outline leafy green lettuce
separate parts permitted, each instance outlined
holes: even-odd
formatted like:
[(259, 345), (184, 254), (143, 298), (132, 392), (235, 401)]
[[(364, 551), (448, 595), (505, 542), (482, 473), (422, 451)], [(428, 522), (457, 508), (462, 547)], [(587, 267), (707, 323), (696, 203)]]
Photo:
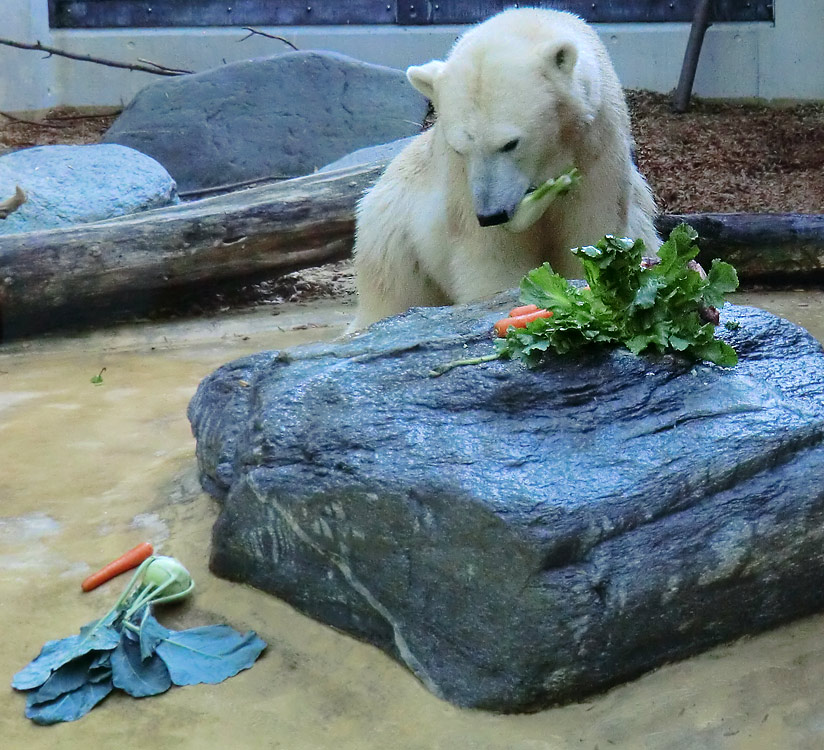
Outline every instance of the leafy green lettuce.
[(214, 625), (179, 631), (164, 628), (151, 613), (151, 605), (178, 600), (190, 594), (194, 587), (190, 574), (180, 562), (168, 556), (151, 556), (143, 562), (115, 604), (104, 617), (82, 627), (79, 634), (46, 643), (38, 656), (13, 677), (12, 688), (26, 693), (25, 715), (37, 724), (46, 725), (77, 720), (89, 712), (116, 688), (138, 698), (162, 694), (173, 685), (216, 684), (250, 667), (267, 645), (252, 631), (242, 634), (225, 625)]
[(151, 604), (124, 620), (121, 613), (116, 617), (90, 623), (77, 635), (47, 643), (36, 658), (14, 676), (11, 687), (27, 693), (25, 715), (37, 724), (46, 725), (77, 720), (86, 714), (116, 688), (134, 697), (144, 697), (162, 694), (173, 685), (216, 684), (250, 667), (267, 645), (252, 631), (242, 634), (226, 625), (212, 625), (177, 631), (164, 628), (151, 613)]
[(701, 308), (722, 306), (725, 294), (737, 289), (738, 281), (736, 271), (730, 264), (714, 260), (706, 279), (687, 264), (698, 255), (697, 233), (685, 223), (674, 229), (658, 252), (659, 264), (643, 266), (644, 241), (606, 236), (594, 246), (576, 248), (572, 252), (582, 261), (588, 288), (575, 287), (545, 264), (526, 275), (520, 285), (522, 302), (551, 310), (554, 316), (533, 321), (524, 329), (509, 328), (506, 338), (497, 341), (498, 356), (520, 359), (534, 367), (548, 349), (563, 354), (591, 343), (622, 344), (634, 353), (674, 351), (724, 366), (734, 366), (738, 360), (735, 349), (714, 337), (714, 325), (701, 319)]

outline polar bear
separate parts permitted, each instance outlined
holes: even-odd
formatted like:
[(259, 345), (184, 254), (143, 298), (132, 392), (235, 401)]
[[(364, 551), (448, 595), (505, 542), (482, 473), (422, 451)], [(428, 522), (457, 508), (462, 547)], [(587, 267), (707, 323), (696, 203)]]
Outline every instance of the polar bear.
[[(606, 233), (642, 238), (652, 253), (661, 245), (653, 225), (655, 206), (649, 187), (632, 162), (629, 115), (622, 90), (605, 48), (592, 28), (574, 14), (554, 10), (514, 9), (502, 12), (468, 31), (457, 41), (447, 59), (408, 68), (407, 76), (412, 85), (432, 101), (437, 117), (433, 127), (414, 139), (394, 160), (357, 205), (354, 256), (359, 305), (351, 331), (414, 306), (432, 306), (473, 301), (516, 286), (524, 273), (546, 261), (558, 272), (570, 278), (581, 275), (579, 263), (568, 249), (595, 242)], [(534, 225), (517, 234), (505, 225), (527, 191), (573, 166), (578, 168), (582, 180), (571, 192), (555, 201)]]

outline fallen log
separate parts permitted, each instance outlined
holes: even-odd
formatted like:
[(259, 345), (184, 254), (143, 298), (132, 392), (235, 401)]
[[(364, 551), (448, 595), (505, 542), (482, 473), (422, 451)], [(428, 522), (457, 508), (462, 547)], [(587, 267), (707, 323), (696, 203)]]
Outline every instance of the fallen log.
[[(204, 288), (226, 282), (254, 281), (348, 257), (352, 248), (355, 202), (377, 178), (387, 162), (381, 161), (332, 172), (320, 173), (97, 223), (0, 237), (0, 334), (6, 338), (73, 325), (91, 311), (97, 323), (137, 307), (146, 310), (158, 295), (176, 295), (180, 289)], [(657, 226), (665, 233), (682, 220), (694, 225), (701, 237), (702, 253), (698, 260), (707, 265), (715, 256), (733, 263), (744, 279), (762, 280), (778, 276), (797, 283), (824, 269), (824, 215), (766, 214), (693, 214), (660, 216)]]
[(332, 172), (317, 174), (115, 219), (54, 230), (0, 236), (0, 329), (7, 337), (67, 325), (73, 317), (66, 312), (82, 307), (116, 306), (119, 301), (195, 285), (207, 285), (230, 279), (272, 278), (280, 273), (342, 259), (350, 254), (354, 229), (354, 206), (361, 193), (375, 181), (386, 163), (381, 162)]
[(720, 258), (735, 266), (740, 276), (750, 282), (801, 282), (824, 272), (824, 214), (793, 214), (700, 213), (679, 215), (673, 214), (660, 216), (655, 225), (664, 237), (679, 223), (686, 222), (698, 232), (701, 251), (698, 261), (708, 268), (713, 258)]

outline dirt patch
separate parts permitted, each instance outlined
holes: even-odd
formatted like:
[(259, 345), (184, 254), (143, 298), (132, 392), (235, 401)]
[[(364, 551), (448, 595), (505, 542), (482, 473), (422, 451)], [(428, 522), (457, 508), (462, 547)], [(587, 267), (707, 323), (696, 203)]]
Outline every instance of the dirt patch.
[(98, 143), (105, 132), (117, 117), (118, 112), (108, 108), (96, 110), (61, 107), (55, 108), (36, 116), (20, 116), (0, 113), (0, 153), (42, 145), (54, 145), (59, 144), (80, 145)]
[(201, 289), (171, 293), (168, 299), (153, 300), (152, 309), (144, 313), (148, 319), (157, 320), (173, 318), (178, 316), (207, 315), (255, 306), (271, 305), (273, 316), (281, 313), (280, 305), (287, 303), (308, 304), (327, 299), (344, 300), (349, 297), (354, 304), (355, 276), (352, 260), (344, 260), (285, 274), (270, 280), (241, 285), (228, 283), (206, 292)]

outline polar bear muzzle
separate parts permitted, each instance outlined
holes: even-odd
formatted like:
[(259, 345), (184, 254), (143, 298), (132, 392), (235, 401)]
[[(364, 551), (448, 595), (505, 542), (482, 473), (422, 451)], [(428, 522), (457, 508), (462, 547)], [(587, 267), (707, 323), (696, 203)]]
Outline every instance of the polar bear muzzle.
[(506, 152), (499, 152), (491, 155), (471, 156), (467, 158), (469, 185), (475, 213), (480, 226), (484, 227), (504, 224), (510, 219), (531, 185), (531, 179), (519, 169), (510, 154)]

